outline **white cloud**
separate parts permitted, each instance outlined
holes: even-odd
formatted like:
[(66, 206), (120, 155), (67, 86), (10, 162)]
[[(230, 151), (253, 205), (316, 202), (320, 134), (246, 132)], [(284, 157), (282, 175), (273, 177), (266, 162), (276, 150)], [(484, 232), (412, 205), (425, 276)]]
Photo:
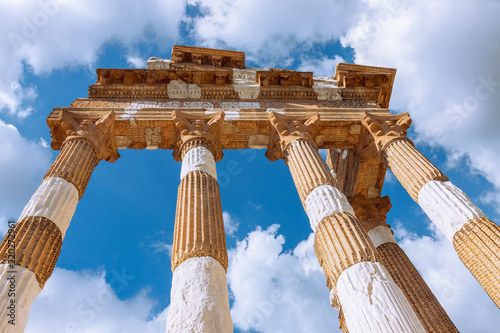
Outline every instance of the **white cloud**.
[(300, 71), (312, 71), (315, 76), (326, 77), (333, 77), (335, 73), (335, 68), (338, 63), (345, 62), (343, 58), (337, 55), (335, 55), (333, 59), (326, 57), (321, 58), (323, 59), (303, 59), (298, 69)]
[(127, 62), (134, 68), (146, 68), (147, 65), (146, 60), (140, 57), (132, 56), (127, 56)]
[(225, 233), (228, 235), (232, 235), (237, 231), (239, 224), (239, 220), (231, 215), (229, 212), (225, 211), (223, 213), (223, 218)]
[(248, 52), (261, 58), (270, 57), (275, 59), (279, 57), (287, 57), (290, 51), (303, 42), (306, 50), (312, 43), (339, 38), (352, 23), (363, 8), (359, 2), (353, 1), (343, 1), (319, 0), (315, 1), (285, 0), (272, 1), (260, 0), (250, 1), (240, 0), (236, 1), (220, 0), (191, 0), (191, 4), (198, 4), (204, 16), (193, 19), (194, 30), (191, 35), (201, 44), (214, 47), (224, 44), (229, 45), (234, 48)]
[(395, 227), (395, 235), (402, 239), (399, 243), (411, 260), (457, 327), (462, 332), (471, 332), (484, 333), (493, 332), (497, 330), (499, 316), (497, 307), (459, 259), (452, 245), (439, 230), (431, 225), (432, 237), (415, 235), (409, 232), (399, 224)]
[[(496, 34), (500, 29), (498, 17), (500, 2), (484, 0), (472, 2), (463, 0), (455, 1), (366, 1), (367, 10), (356, 26), (349, 31), (343, 40), (344, 45), (354, 47), (356, 63), (393, 67), (398, 69), (391, 108), (403, 111), (409, 111), (413, 119), (418, 141), (444, 146), (451, 159), (465, 154), (471, 159), (471, 165), (496, 186), (496, 193), (500, 192), (500, 157), (497, 153), (500, 140), (498, 133), (500, 118), (497, 111), (500, 100), (500, 49)], [(495, 200), (498, 211), (500, 195), (491, 195)]]
[(32, 306), (28, 323), (25, 333), (84, 332), (132, 333), (140, 332), (149, 333), (163, 333), (165, 329), (168, 308), (149, 319), (155, 303), (148, 295), (146, 289), (129, 299), (123, 300), (118, 298), (114, 290), (126, 288), (133, 281), (133, 277), (129, 276), (127, 272), (111, 272), (108, 279), (110, 283), (106, 282), (106, 272), (99, 273), (87, 271), (77, 272), (57, 268)]
[(329, 291), (325, 284), (326, 279), (317, 261), (313, 248), (314, 234), (310, 235), (308, 239), (301, 242), (290, 252), (283, 252), (283, 246), (286, 240), (283, 236), (277, 234), (279, 226), (274, 225), (265, 230), (258, 228), (252, 232), (242, 241), (238, 243), (236, 248), (229, 251), (228, 281), (231, 295), (234, 301), (231, 311), (234, 326), (243, 330), (253, 330), (264, 333), (271, 332), (275, 333), (286, 332), (335, 332), (338, 325), (338, 313), (329, 305)]
[(149, 41), (164, 44), (168, 41), (173, 41), (178, 35), (178, 25), (184, 12), (185, 2), (172, 0), (154, 0), (146, 3), (134, 1), (90, 0), (81, 1), (69, 0), (28, 0), (3, 2), (0, 14), (0, 28), (4, 35), (0, 42), (0, 71), (3, 75), (0, 79), (0, 109), (6, 109), (12, 114), (27, 116), (32, 110), (26, 103), (35, 96), (35, 88), (25, 84), (22, 76), (26, 65), (37, 75), (48, 73), (53, 70), (73, 66), (92, 66), (97, 57), (97, 53), (106, 42), (117, 42), (133, 49), (133, 43), (144, 38), (145, 29), (152, 27), (156, 35), (154, 41), (148, 36)]
[(19, 216), (24, 206), (40, 184), (43, 176), (50, 166), (51, 155), (49, 150), (42, 140), (38, 143), (24, 139), (14, 125), (7, 124), (0, 120), (0, 203), (0, 233), (2, 234), (6, 231), (7, 225), (6, 221), (11, 219), (16, 220)]

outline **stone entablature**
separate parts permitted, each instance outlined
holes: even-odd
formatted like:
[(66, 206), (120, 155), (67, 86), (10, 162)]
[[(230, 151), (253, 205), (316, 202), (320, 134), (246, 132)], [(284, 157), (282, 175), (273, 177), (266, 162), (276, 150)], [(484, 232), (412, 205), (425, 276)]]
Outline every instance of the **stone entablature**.
[(199, 66), (205, 65), (206, 66), (220, 67), (237, 68), (241, 69), (245, 68), (245, 54), (244, 52), (195, 47), (175, 45), (172, 50), (172, 63), (187, 63)]
[(387, 108), (391, 97), (394, 80), (397, 69), (361, 65), (341, 63), (336, 66), (335, 80), (338, 82), (338, 86), (343, 88), (342, 93), (343, 98), (348, 99), (370, 99), (376, 96), (379, 105), (383, 108)]

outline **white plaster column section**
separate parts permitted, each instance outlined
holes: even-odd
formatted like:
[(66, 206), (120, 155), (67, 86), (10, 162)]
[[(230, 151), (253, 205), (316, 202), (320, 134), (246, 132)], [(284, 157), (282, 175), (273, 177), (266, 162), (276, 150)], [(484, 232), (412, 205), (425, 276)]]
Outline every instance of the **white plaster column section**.
[[(10, 264), (0, 264), (0, 333), (23, 333), (27, 323), (31, 306), (33, 302), (42, 290), (33, 272), (23, 267), (15, 265), (12, 269)], [(15, 300), (15, 310), (10, 317), (11, 311), (9, 307), (12, 304), (10, 300)], [(10, 290), (14, 290), (15, 296), (9, 296)], [(8, 322), (14, 319), (15, 326)], [(14, 283), (12, 283), (12, 275), (14, 275)], [(15, 274), (11, 273), (15, 270)]]
[(330, 185), (320, 185), (312, 190), (305, 199), (306, 212), (309, 218), (312, 230), (315, 232), (319, 223), (326, 217), (337, 212), (345, 212), (355, 216), (355, 214), (345, 195), (336, 188)]
[(189, 172), (196, 171), (201, 171), (205, 172), (217, 180), (216, 162), (215, 161), (212, 153), (205, 147), (200, 146), (191, 149), (185, 154), (182, 161), (182, 165), (180, 179), (182, 180)]
[(442, 182), (442, 181), (431, 180), (424, 185), (420, 190), (418, 196), (418, 203), (431, 220), (445, 235), (453, 243), (453, 237), (458, 230), (471, 219), (485, 217), (487, 216), (469, 199), (465, 193), (449, 181)]
[(222, 265), (216, 260), (211, 257), (205, 256), (187, 259), (176, 268), (173, 275), (170, 307), (167, 320), (167, 333), (229, 333), (233, 332), (233, 327), (230, 313), (228, 292), (225, 271)]
[(376, 262), (361, 262), (350, 267), (342, 272), (337, 283), (337, 293), (342, 305), (348, 328), (350, 333), (364, 333), (368, 332), (379, 333), (410, 333), (425, 332), (424, 328), (402, 292), (382, 265)]
[(66, 231), (75, 212), (77, 204), (79, 200), (79, 194), (77, 188), (71, 183), (62, 178), (56, 177), (50, 177), (44, 181), (33, 195), (21, 214), (19, 221), (28, 216), (39, 216), (47, 218), (57, 225), (61, 231), (62, 237), (64, 239)]
[(374, 244), (375, 248), (376, 248), (385, 243), (391, 242), (397, 244), (396, 240), (391, 229), (385, 226), (378, 226), (374, 228), (373, 228), (368, 231), (368, 235)]

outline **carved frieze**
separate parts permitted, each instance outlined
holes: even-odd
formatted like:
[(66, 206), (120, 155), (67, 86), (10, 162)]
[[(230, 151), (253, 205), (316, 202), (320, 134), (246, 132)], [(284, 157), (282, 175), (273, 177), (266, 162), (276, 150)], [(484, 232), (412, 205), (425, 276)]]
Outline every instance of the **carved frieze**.
[(175, 45), (172, 50), (172, 61), (175, 63), (188, 63), (200, 66), (226, 67), (233, 68), (245, 68), (245, 55), (243, 52), (223, 50), (213, 49), (208, 48), (194, 47)]
[(299, 72), (284, 70), (279, 71), (256, 71), (256, 78), (257, 82), (261, 87), (276, 86), (281, 86), (285, 87), (292, 86), (311, 87), (313, 82), (313, 72)]
[(154, 149), (158, 148), (158, 145), (163, 142), (162, 136), (161, 133), (161, 129), (160, 127), (156, 127), (152, 128), (153, 127), (147, 127), (145, 130), (145, 140), (147, 145), (146, 149)]
[(380, 107), (384, 108), (388, 108), (395, 76), (396, 69), (341, 63), (336, 66), (335, 78), (339, 87), (343, 87), (342, 96), (345, 99), (371, 99), (376, 100)]

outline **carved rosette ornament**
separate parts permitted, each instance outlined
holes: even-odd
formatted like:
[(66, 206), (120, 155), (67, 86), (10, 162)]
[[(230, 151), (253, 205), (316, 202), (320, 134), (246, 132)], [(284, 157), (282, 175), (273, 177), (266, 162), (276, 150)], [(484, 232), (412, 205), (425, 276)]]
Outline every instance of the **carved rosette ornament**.
[(223, 122), (225, 114), (221, 111), (216, 113), (205, 115), (191, 115), (178, 111), (173, 111), (172, 116), (175, 125), (178, 130), (177, 143), (174, 149), (173, 156), (176, 161), (181, 161), (184, 155), (193, 145), (198, 146), (202, 146), (206, 148), (213, 154), (215, 161), (220, 161), (223, 157), (222, 147), (219, 139), (219, 135)]
[(310, 113), (303, 116), (287, 116), (274, 112), (270, 112), (270, 119), (272, 128), (270, 141), (266, 156), (270, 161), (275, 161), (283, 158), (286, 161), (288, 147), (293, 141), (300, 140), (311, 142), (316, 147), (314, 140), (317, 133), (320, 121), (318, 112)]

